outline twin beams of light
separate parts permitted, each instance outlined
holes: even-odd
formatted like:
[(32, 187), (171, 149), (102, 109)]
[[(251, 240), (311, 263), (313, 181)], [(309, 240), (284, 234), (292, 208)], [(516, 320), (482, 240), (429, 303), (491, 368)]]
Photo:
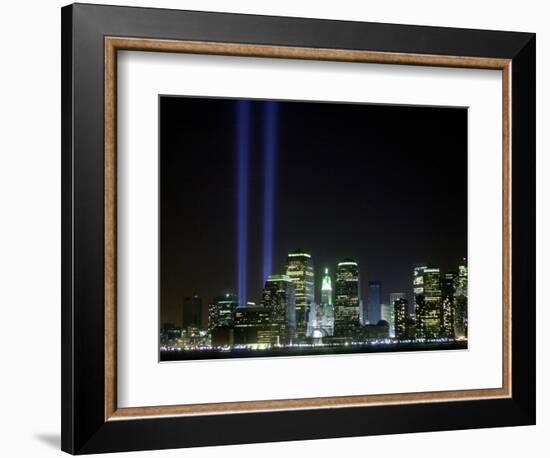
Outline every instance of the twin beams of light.
[[(248, 231), (249, 205), (249, 187), (251, 132), (251, 102), (246, 100), (236, 101), (236, 143), (235, 147), (237, 158), (237, 255), (238, 283), (237, 290), (239, 307), (247, 305)], [(273, 254), (273, 236), (276, 178), (277, 136), (278, 124), (278, 104), (274, 102), (264, 102), (263, 107), (263, 162), (264, 168), (263, 179), (263, 281), (265, 282), (272, 272)]]
[(239, 306), (246, 306), (247, 284), (248, 228), (248, 185), (250, 150), (250, 101), (238, 101), (236, 104), (236, 131), (237, 173), (237, 247), (238, 277), (237, 294)]
[(273, 245), (273, 238), (275, 195), (275, 188), (277, 143), (278, 105), (276, 102), (266, 102), (264, 105), (264, 181), (263, 204), (263, 279), (264, 283), (272, 273)]

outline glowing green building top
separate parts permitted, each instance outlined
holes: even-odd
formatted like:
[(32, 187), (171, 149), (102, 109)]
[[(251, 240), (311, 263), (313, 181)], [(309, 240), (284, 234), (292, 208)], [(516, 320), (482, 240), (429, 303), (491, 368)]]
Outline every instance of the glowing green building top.
[(325, 268), (324, 274), (322, 279), (321, 298), (321, 303), (323, 304), (332, 305), (332, 292), (331, 279), (328, 268)]

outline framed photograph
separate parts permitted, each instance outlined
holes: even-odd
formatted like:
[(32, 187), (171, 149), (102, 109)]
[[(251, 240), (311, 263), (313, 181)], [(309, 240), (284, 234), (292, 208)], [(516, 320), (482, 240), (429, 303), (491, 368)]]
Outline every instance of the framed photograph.
[(62, 8), (62, 449), (77, 454), (535, 424), (535, 34), (524, 33), (75, 4)]

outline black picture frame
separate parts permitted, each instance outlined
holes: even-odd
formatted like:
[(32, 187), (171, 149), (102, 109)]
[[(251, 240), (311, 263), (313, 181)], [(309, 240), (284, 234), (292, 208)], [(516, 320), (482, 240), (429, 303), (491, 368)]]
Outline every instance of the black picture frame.
[[(62, 450), (75, 454), (342, 437), (535, 424), (535, 382), (536, 356), (535, 337), (535, 34), (526, 33), (278, 17), (79, 4), (62, 7), (62, 387)], [(104, 229), (104, 40), (105, 36), (204, 41), (437, 55), (511, 59), (512, 218), (512, 394), (510, 398), (317, 409), (211, 415), (181, 416), (105, 421)]]

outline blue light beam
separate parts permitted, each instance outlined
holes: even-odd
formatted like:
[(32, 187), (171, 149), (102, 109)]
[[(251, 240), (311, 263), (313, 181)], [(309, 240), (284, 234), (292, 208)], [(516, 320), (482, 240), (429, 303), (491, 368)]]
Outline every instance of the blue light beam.
[(276, 174), (278, 139), (278, 102), (264, 102), (264, 175), (263, 210), (263, 278), (264, 283), (272, 272), (274, 239), (274, 223), (275, 203), (276, 181)]
[(235, 147), (237, 158), (237, 253), (238, 286), (237, 289), (239, 306), (246, 306), (247, 302), (247, 267), (248, 245), (248, 198), (250, 146), (250, 101), (238, 101), (236, 104), (236, 143)]

